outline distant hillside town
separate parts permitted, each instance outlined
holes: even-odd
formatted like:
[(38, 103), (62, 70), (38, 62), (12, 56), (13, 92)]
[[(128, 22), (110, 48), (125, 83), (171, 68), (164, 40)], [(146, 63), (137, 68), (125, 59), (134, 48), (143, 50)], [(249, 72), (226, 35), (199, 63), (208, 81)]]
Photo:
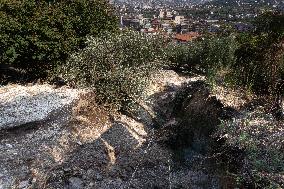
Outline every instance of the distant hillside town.
[(253, 1), (245, 0), (232, 1), (220, 0), (213, 1), (201, 0), (187, 0), (183, 1), (179, 0), (166, 0), (168, 1), (150, 0), (139, 1), (131, 0), (114, 0), (110, 1), (115, 5), (120, 21), (120, 28), (122, 29), (131, 28), (137, 31), (153, 35), (161, 34), (170, 36), (174, 39), (180, 42), (188, 42), (206, 33), (217, 33), (229, 31), (243, 32), (248, 31), (253, 29), (252, 25), (250, 21), (267, 10), (280, 11), (284, 11), (284, 2), (267, 0), (257, 0)]

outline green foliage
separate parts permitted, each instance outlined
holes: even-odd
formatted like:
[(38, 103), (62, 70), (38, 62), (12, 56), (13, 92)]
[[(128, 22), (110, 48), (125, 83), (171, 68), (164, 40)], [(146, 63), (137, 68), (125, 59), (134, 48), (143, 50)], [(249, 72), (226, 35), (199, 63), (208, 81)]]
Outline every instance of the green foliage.
[(129, 31), (116, 34), (107, 33), (102, 37), (89, 37), (87, 43), (87, 47), (78, 53), (75, 54), (59, 69), (62, 74), (64, 79), (78, 86), (85, 87), (89, 87), (93, 89), (96, 95), (97, 101), (111, 107), (120, 108), (131, 101), (139, 101), (143, 96), (145, 87), (147, 86), (149, 77), (152, 72), (163, 66), (165, 58), (163, 50), (165, 43), (163, 38), (147, 36), (134, 32)]
[(254, 32), (250, 33), (232, 34), (226, 37), (218, 36), (205, 36), (200, 40), (196, 40), (188, 44), (173, 45), (169, 46), (169, 60), (174, 63), (172, 65), (176, 69), (185, 68), (185, 70), (203, 72), (211, 83), (221, 79), (231, 85), (244, 87), (252, 92), (274, 95), (284, 94), (284, 87), (278, 87), (284, 85), (284, 21), (284, 17), (283, 13), (278, 13), (270, 12), (258, 17), (254, 23), (256, 28)]
[(193, 71), (193, 70), (197, 71), (197, 67), (201, 64), (200, 60), (202, 51), (201, 47), (202, 48), (200, 43), (179, 44), (177, 44), (173, 43), (169, 44), (167, 48), (166, 47), (168, 59), (171, 63), (170, 65), (172, 69), (180, 70)]
[(241, 45), (239, 49), (236, 51), (236, 55), (237, 59), (236, 64), (231, 68), (235, 71), (234, 75), (240, 84), (251, 88), (254, 92), (267, 93), (272, 94), (279, 89), (278, 88), (279, 83), (283, 82), (284, 78), (284, 61), (283, 63), (284, 51), (283, 41), (284, 33), (284, 14), (272, 12), (268, 12), (261, 16), (255, 20), (255, 25), (256, 29), (254, 33), (248, 34), (243, 34), (239, 35), (238, 40)]
[(48, 1), (20, 0), (2, 0), (0, 6), (0, 63), (11, 64), (16, 67), (23, 68), (35, 75), (41, 76), (46, 74), (47, 71), (53, 69), (54, 65), (65, 61), (69, 53), (75, 51), (84, 46), (86, 35), (98, 35), (103, 31), (108, 30), (113, 31), (116, 27), (116, 18), (110, 13), (111, 9), (106, 0), (68, 0), (64, 1), (58, 0)]
[(199, 40), (196, 40), (190, 43), (186, 44), (180, 44), (170, 45), (168, 48), (168, 54), (169, 60), (173, 63), (172, 65), (175, 69), (186, 68), (192, 71), (196, 71), (204, 73), (209, 77), (214, 77), (218, 70), (228, 67), (234, 64), (236, 60), (234, 54), (238, 46), (238, 44), (235, 39), (234, 35), (226, 37), (211, 37), (209, 36)]
[(205, 70), (208, 74), (206, 75), (210, 78), (215, 78), (217, 73), (223, 69), (229, 67), (234, 64), (236, 60), (235, 53), (236, 49), (238, 48), (238, 44), (236, 40), (234, 35), (227, 37), (223, 37), (205, 38), (202, 43), (203, 43), (202, 47), (203, 51), (201, 59), (201, 63)]
[(283, 145), (284, 147), (283, 132), (284, 126), (283, 122), (276, 122), (271, 114), (267, 114), (260, 108), (252, 112), (247, 113), (242, 117), (232, 120), (223, 122), (217, 133), (226, 139), (226, 145), (227, 145), (233, 148), (239, 148), (245, 152), (245, 162), (242, 166), (240, 174), (244, 180), (250, 180), (258, 188), (280, 188), (284, 186), (283, 178), (282, 180), (280, 175), (283, 175), (284, 169), (284, 161)]
[(260, 36), (242, 36), (239, 37), (245, 37), (247, 40), (241, 44), (240, 48), (236, 51), (236, 55), (237, 59), (236, 64), (232, 68), (234, 71), (234, 75), (238, 81), (238, 83), (244, 86), (249, 87), (255, 92), (266, 93), (270, 93), (274, 91), (278, 81), (282, 79), (281, 76), (284, 72), (283, 67), (283, 47), (275, 43), (267, 45), (268, 40), (267, 35), (262, 35)]
[(265, 13), (255, 19), (254, 24), (256, 28), (256, 29), (255, 33), (259, 34), (264, 33), (269, 33), (270, 36), (269, 37), (274, 40), (274, 42), (281, 39), (284, 35), (284, 14), (280, 12), (265, 12)]

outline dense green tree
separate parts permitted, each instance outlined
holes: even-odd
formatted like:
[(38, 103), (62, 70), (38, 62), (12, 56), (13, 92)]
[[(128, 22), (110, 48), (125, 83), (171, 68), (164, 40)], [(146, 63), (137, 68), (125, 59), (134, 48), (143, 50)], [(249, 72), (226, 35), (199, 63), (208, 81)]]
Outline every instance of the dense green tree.
[(15, 67), (24, 68), (34, 76), (46, 76), (48, 70), (52, 70), (55, 65), (66, 60), (68, 54), (85, 46), (85, 39), (87, 35), (92, 35), (97, 36), (104, 30), (113, 31), (116, 29), (117, 25), (116, 17), (112, 14), (112, 9), (106, 0), (47, 0), (43, 1), (25, 0), (3, 0), (0, 4), (0, 64), (11, 64)]

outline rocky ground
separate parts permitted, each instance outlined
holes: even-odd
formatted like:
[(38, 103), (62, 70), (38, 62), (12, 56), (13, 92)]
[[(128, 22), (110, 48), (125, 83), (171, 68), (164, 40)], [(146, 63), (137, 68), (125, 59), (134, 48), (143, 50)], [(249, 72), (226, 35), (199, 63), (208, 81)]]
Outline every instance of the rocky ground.
[[(204, 81), (203, 77), (183, 77), (172, 71), (163, 71), (153, 76), (152, 82), (147, 91), (147, 96), (143, 104), (142, 109), (135, 117), (127, 115), (113, 114), (96, 105), (92, 99), (93, 95), (91, 92), (64, 87), (58, 88), (48, 85), (38, 85), (28, 86), (10, 85), (0, 88), (0, 189), (17, 188), (23, 189), (34, 188), (57, 188), (61, 189), (100, 188), (106, 189), (131, 188), (230, 188), (227, 182), (216, 174), (212, 174), (208, 171), (203, 169), (197, 170), (189, 166), (177, 166), (174, 156), (174, 150), (162, 143), (161, 137), (154, 127), (152, 117), (162, 117), (162, 121), (157, 119), (159, 124), (166, 127), (177, 124), (173, 116), (172, 100), (176, 97), (177, 92), (184, 86), (199, 81)], [(235, 101), (242, 104), (245, 98), (239, 99), (230, 93)], [(218, 92), (218, 98), (222, 99), (222, 95)], [(226, 103), (231, 104), (230, 99)]]
[[(140, 118), (134, 119), (125, 115), (110, 115), (108, 112), (96, 106), (91, 100), (92, 94), (87, 92), (65, 87), (57, 89), (49, 85), (36, 85), (30, 86), (8, 85), (0, 89), (1, 96), (0, 123), (1, 132), (0, 137), (0, 188), (75, 188), (134, 188), (218, 188), (218, 179), (201, 171), (192, 171), (188, 169), (173, 170), (172, 151), (167, 147), (156, 142), (154, 138), (154, 130), (151, 124), (151, 120), (142, 114)], [(152, 85), (148, 89), (148, 98), (144, 107), (148, 108), (149, 112), (156, 113), (151, 105), (153, 101), (158, 101), (164, 105), (169, 97), (173, 97), (181, 85), (201, 78), (190, 78), (182, 77), (171, 71), (166, 71), (153, 77)], [(154, 105), (158, 107), (159, 103)]]

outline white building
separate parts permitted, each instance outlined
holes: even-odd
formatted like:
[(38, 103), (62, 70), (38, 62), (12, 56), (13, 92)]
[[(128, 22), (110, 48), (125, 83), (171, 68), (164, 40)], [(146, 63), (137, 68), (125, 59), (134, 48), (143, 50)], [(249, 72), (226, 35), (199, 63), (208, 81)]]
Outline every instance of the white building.
[(162, 9), (160, 9), (159, 16), (159, 18), (164, 18), (165, 14), (165, 11)]
[(159, 16), (159, 18), (169, 18), (173, 17), (173, 11), (167, 10), (169, 9), (163, 10), (165, 9), (160, 9)]
[(173, 17), (172, 11), (166, 11), (166, 16), (167, 18), (172, 17)]
[(180, 24), (184, 22), (185, 21), (185, 17), (183, 16), (175, 16), (175, 21), (174, 19), (175, 24)]

